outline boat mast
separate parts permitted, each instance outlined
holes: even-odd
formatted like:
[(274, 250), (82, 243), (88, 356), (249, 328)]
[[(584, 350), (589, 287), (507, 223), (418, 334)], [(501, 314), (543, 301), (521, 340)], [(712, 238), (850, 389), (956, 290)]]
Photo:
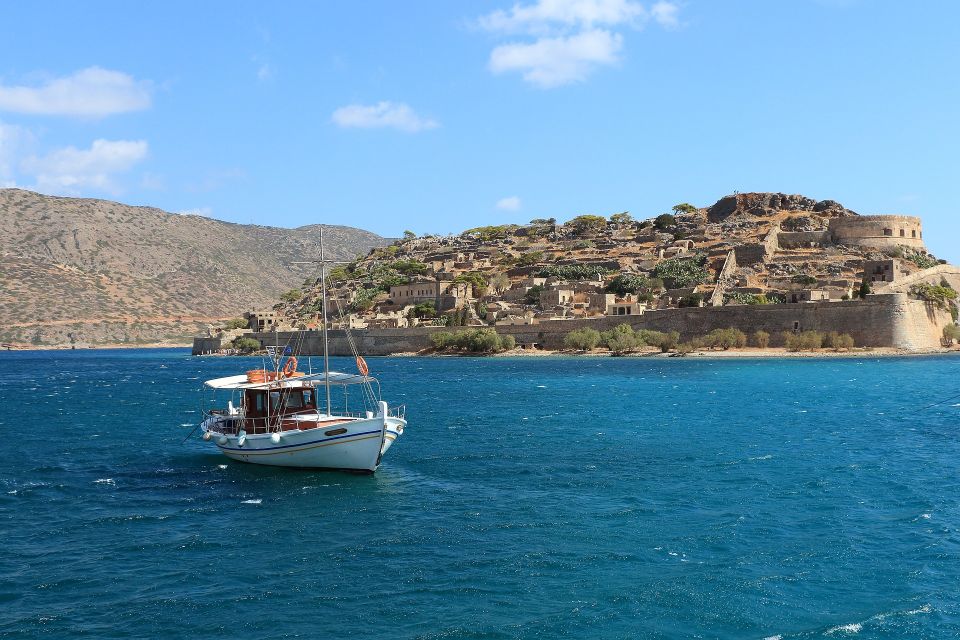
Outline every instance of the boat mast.
[(329, 417), (331, 414), (331, 395), (329, 375), (330, 375), (329, 362), (329, 350), (327, 320), (327, 310), (328, 306), (326, 284), (326, 266), (324, 253), (323, 236), (323, 227), (321, 224), (320, 229), (320, 261), (321, 283), (322, 305), (322, 325), (324, 376), (326, 397), (326, 412)]

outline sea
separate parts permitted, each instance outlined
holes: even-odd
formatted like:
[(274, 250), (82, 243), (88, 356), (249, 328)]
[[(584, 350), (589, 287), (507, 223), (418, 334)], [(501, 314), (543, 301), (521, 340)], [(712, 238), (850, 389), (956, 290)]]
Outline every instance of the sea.
[[(203, 381), (260, 366), (260, 358), (191, 357), (186, 349), (3, 352), (0, 358), (0, 638), (344, 638), (477, 639), (540, 638), (960, 638), (960, 357), (871, 357), (823, 359), (590, 358), (368, 358), (388, 403), (405, 404), (409, 425), (374, 476), (272, 468), (229, 461), (192, 431), (199, 421)], [(353, 371), (352, 361), (334, 357), (333, 367)]]

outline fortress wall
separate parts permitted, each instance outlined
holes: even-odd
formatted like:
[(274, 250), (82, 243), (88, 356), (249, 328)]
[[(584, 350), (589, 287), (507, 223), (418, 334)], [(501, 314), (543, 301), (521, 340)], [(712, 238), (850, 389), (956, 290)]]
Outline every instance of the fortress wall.
[(812, 245), (817, 246), (824, 246), (832, 243), (832, 236), (830, 231), (825, 230), (820, 231), (798, 232), (780, 232), (778, 235), (778, 243), (781, 248), (805, 248)]
[(922, 223), (920, 218), (910, 216), (890, 215), (880, 215), (876, 216), (851, 216), (830, 219), (829, 229), (835, 243), (840, 244), (886, 249), (892, 249), (901, 245), (925, 251), (922, 235)]
[[(548, 349), (562, 349), (564, 335), (573, 330), (588, 327), (603, 331), (625, 323), (635, 328), (680, 333), (682, 341), (701, 336), (717, 328), (735, 327), (749, 334), (761, 329), (770, 333), (772, 345), (782, 344), (781, 333), (797, 330), (837, 331), (850, 334), (858, 346), (895, 347), (914, 350), (938, 347), (943, 326), (950, 321), (949, 314), (921, 301), (909, 300), (905, 294), (874, 295), (855, 301), (769, 305), (751, 305), (653, 310), (640, 315), (589, 319), (546, 321), (536, 325), (497, 326), (499, 334), (514, 336), (519, 344), (535, 344)], [(418, 327), (419, 328), (354, 330), (353, 334), (362, 354), (373, 355), (416, 352), (431, 346), (430, 335), (442, 331), (458, 331), (460, 328)], [(316, 355), (322, 353), (322, 334), (316, 331), (304, 332), (302, 353)], [(331, 354), (350, 355), (344, 331), (333, 329), (330, 333)], [(274, 333), (247, 334), (270, 345), (274, 342)], [(291, 333), (279, 333), (279, 341), (285, 343), (292, 338)]]

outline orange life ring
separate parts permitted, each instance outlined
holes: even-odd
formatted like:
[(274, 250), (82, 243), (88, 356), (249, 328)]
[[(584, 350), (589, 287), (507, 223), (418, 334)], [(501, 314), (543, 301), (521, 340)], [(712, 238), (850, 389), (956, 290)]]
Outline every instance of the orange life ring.
[(356, 359), (356, 362), (358, 370), (361, 375), (366, 376), (369, 374), (369, 369), (366, 362), (362, 357), (358, 356)]
[(296, 372), (298, 363), (296, 357), (292, 356), (288, 358), (288, 359), (282, 371), (283, 375), (288, 378), (294, 376), (292, 375)]

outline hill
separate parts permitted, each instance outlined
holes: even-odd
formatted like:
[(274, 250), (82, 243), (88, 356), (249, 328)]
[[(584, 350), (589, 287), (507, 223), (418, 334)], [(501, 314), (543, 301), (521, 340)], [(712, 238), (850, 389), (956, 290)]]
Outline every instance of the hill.
[[(198, 216), (169, 213), (156, 208), (131, 206), (104, 200), (54, 197), (17, 189), (0, 189), (0, 342), (58, 345), (74, 343), (135, 343), (173, 341), (184, 342), (184, 337), (204, 332), (208, 324), (239, 315), (250, 307), (269, 306), (279, 293), (316, 277), (316, 267), (291, 263), (315, 259), (318, 254), (319, 224), (292, 229), (231, 223)], [(325, 245), (334, 259), (352, 259), (388, 242), (374, 233), (350, 227), (324, 225)]]
[[(851, 300), (868, 291), (908, 290), (920, 272), (933, 272), (939, 262), (925, 250), (920, 218), (897, 215), (859, 215), (836, 202), (780, 193), (749, 193), (726, 196), (707, 207), (679, 204), (671, 212), (639, 220), (625, 212), (606, 217), (584, 214), (562, 224), (551, 218), (520, 224), (479, 227), (454, 236), (407, 237), (332, 272), (332, 298), (353, 315), (352, 327), (402, 327), (429, 324), (531, 324), (546, 320), (641, 314), (646, 310), (676, 307), (742, 305)], [(288, 296), (279, 307), (279, 329), (316, 326), (319, 291), (315, 287), (296, 299)]]

